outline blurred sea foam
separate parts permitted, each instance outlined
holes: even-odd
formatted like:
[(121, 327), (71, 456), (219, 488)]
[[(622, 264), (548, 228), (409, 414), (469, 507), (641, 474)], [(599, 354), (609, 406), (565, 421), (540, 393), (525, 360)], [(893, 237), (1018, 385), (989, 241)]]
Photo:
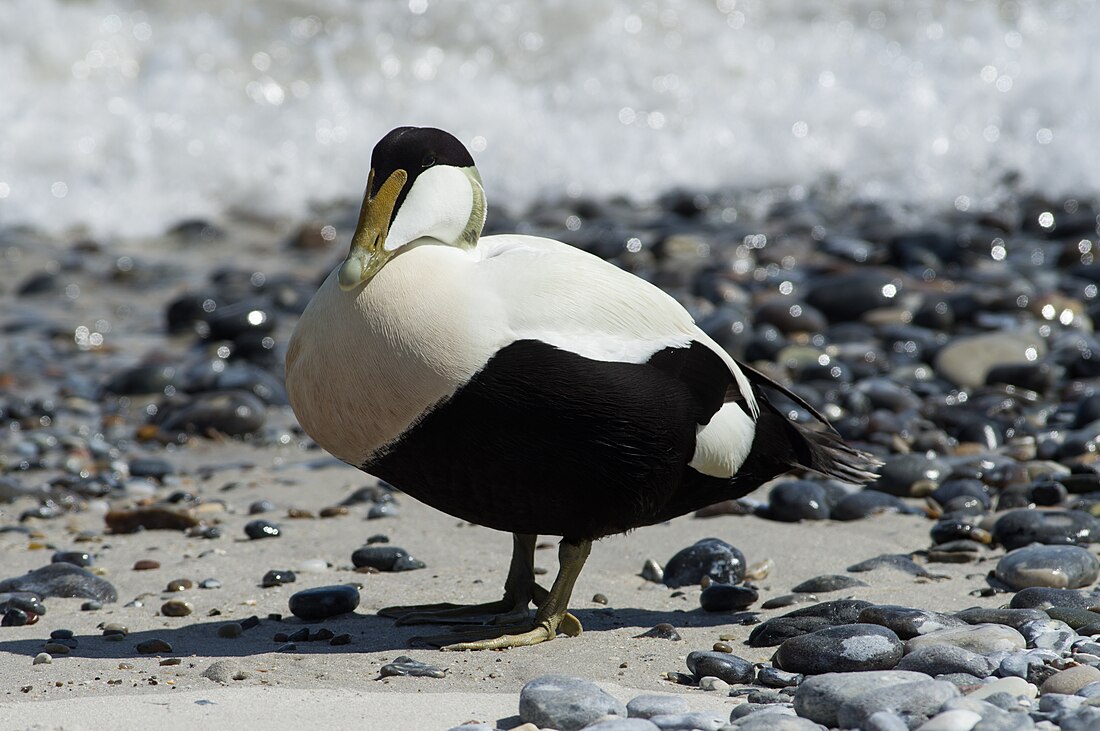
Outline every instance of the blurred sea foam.
[(1093, 196), (1100, 192), (1100, 8), (1096, 2), (959, 0), (924, 1), (676, 0), (661, 2), (558, 0), (517, 2), (430, 0), (267, 0), (255, 3), (159, 0), (6, 0), (0, 34), (0, 225), (29, 224), (55, 233), (79, 227), (100, 235), (156, 234), (185, 217), (216, 217), (233, 210), (288, 217), (306, 216), (311, 206), (359, 196), (374, 142), (390, 128), (407, 123), (449, 128), (473, 149), (493, 203), (516, 208), (545, 195), (621, 195), (641, 200), (680, 185), (695, 189), (832, 184), (849, 196), (922, 206), (994, 206), (1010, 177), (1024, 190)]

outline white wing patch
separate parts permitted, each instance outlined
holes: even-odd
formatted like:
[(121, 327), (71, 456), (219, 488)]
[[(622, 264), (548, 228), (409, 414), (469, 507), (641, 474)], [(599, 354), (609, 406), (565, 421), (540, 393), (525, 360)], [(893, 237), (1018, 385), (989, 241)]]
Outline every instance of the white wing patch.
[(726, 403), (712, 418), (710, 422), (698, 430), (695, 453), (689, 466), (701, 473), (709, 476), (727, 479), (733, 476), (745, 461), (751, 449), (755, 430), (755, 420), (751, 417), (736, 403)]

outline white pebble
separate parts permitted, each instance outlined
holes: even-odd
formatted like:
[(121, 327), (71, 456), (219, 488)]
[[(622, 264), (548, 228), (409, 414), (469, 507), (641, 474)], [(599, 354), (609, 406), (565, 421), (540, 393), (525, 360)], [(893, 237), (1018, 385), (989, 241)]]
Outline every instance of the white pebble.
[(45, 652), (41, 652), (36, 655), (33, 660), (33, 665), (44, 664), (48, 664), (52, 663), (53, 658), (50, 654)]
[(963, 709), (957, 709), (940, 713), (918, 727), (917, 731), (970, 731), (982, 720), (982, 716), (974, 711)]
[(138, 478), (127, 481), (125, 485), (125, 491), (128, 496), (133, 497), (149, 497), (156, 493), (157, 487), (151, 482), (147, 480)]
[(313, 558), (311, 559), (304, 559), (298, 563), (297, 570), (300, 573), (318, 573), (326, 571), (329, 566), (325, 560), (318, 558)]
[(712, 676), (705, 676), (699, 680), (699, 687), (704, 690), (709, 691), (714, 691), (727, 692), (730, 688), (729, 683), (719, 678)]
[(968, 694), (967, 697), (974, 699), (983, 699), (998, 692), (1004, 692), (1016, 697), (1034, 698), (1039, 694), (1036, 686), (1019, 677), (1004, 677), (993, 681)]

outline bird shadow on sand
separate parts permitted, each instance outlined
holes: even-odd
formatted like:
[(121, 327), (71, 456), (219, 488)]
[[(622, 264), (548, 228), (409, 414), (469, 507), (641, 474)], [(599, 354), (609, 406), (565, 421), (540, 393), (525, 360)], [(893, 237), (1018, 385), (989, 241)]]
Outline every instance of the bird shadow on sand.
[[(297, 654), (356, 654), (432, 648), (412, 641), (418, 637), (429, 635), (446, 635), (448, 625), (397, 626), (393, 619), (370, 614), (348, 613), (320, 621), (306, 622), (292, 616), (279, 619), (264, 617), (236, 637), (219, 637), (219, 630), (226, 625), (242, 622), (243, 618), (229, 618), (196, 622), (181, 618), (178, 625), (131, 632), (120, 640), (112, 640), (100, 634), (75, 635), (76, 646), (69, 654), (74, 657), (106, 659), (183, 656), (246, 657), (281, 651)], [(660, 624), (671, 624), (674, 628), (738, 626), (755, 622), (755, 614), (748, 612), (726, 613), (707, 613), (700, 611), (652, 611), (635, 608), (578, 609), (573, 612), (585, 628), (585, 634), (596, 638), (604, 632), (628, 628), (641, 634)], [(43, 628), (42, 636), (0, 641), (0, 652), (32, 657), (43, 651), (49, 633)], [(306, 628), (312, 636), (323, 627), (335, 635), (347, 634), (352, 639), (346, 644), (332, 645), (327, 638), (315, 640), (276, 639), (276, 635), (292, 636)], [(166, 642), (172, 649), (143, 653), (136, 648), (142, 643), (154, 639)]]

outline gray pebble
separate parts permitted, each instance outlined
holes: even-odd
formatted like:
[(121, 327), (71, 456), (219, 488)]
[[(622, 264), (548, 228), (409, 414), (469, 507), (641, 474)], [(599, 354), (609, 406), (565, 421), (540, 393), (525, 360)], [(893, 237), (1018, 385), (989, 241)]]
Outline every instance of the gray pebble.
[(609, 716), (627, 717), (627, 709), (623, 704), (589, 681), (565, 676), (547, 675), (535, 679), (525, 684), (520, 692), (519, 713), (521, 720), (543, 728), (554, 728), (563, 731), (575, 731)]
[(244, 679), (247, 675), (243, 671), (240, 665), (236, 660), (226, 659), (214, 661), (200, 674), (204, 677), (218, 683), (227, 684), (234, 680)]
[(1100, 573), (1100, 560), (1083, 547), (1072, 545), (1030, 545), (1010, 552), (1000, 559), (995, 570), (996, 577), (1015, 590), (1031, 587), (1049, 587), (1063, 589), (1079, 588), (1094, 583)]
[(626, 704), (629, 718), (636, 718), (647, 719), (653, 716), (685, 713), (689, 711), (690, 707), (687, 701), (681, 696), (649, 694), (635, 697)]
[(1021, 608), (983, 608), (976, 607), (956, 612), (954, 616), (969, 624), (999, 624), (1017, 628), (1026, 622), (1047, 618), (1046, 613), (1039, 609)]
[(79, 566), (64, 562), (48, 564), (22, 576), (0, 580), (0, 592), (31, 592), (41, 597), (75, 597), (88, 599), (104, 603), (111, 603), (117, 601), (117, 591), (111, 583)]
[(864, 623), (875, 624), (889, 628), (902, 639), (909, 639), (913, 637), (948, 628), (966, 626), (965, 622), (953, 616), (928, 610), (892, 605), (875, 605), (862, 610), (857, 621)]
[(584, 727), (584, 731), (658, 731), (659, 727), (650, 721), (645, 719), (637, 718), (614, 718)]
[(810, 720), (792, 715), (780, 714), (761, 714), (757, 713), (746, 717), (730, 724), (726, 729), (735, 729), (739, 731), (824, 731), (824, 727)]
[(922, 646), (941, 644), (950, 644), (968, 649), (980, 654), (993, 651), (1022, 649), (1027, 645), (1024, 638), (1016, 629), (998, 624), (976, 624), (963, 627), (944, 629), (911, 638), (906, 643), (906, 651), (910, 652)]
[(908, 731), (909, 725), (903, 717), (891, 711), (876, 711), (863, 721), (862, 726), (862, 731)]
[(688, 712), (690, 713), (662, 715), (650, 717), (649, 721), (663, 731), (717, 731), (726, 725), (727, 720), (725, 715), (717, 712)]
[(763, 686), (775, 688), (794, 687), (801, 683), (804, 678), (803, 674), (787, 672), (769, 665), (764, 665), (758, 670), (757, 677), (757, 682)]
[(755, 673), (752, 663), (733, 654), (709, 651), (694, 651), (687, 656), (686, 663), (688, 668), (696, 678), (711, 676), (718, 678), (730, 684), (751, 683)]
[(45, 652), (39, 652), (34, 658), (32, 664), (35, 665), (44, 664), (48, 664), (52, 663), (53, 657), (49, 653)]
[(1066, 623), (1058, 620), (1048, 619), (1025, 623), (1017, 630), (1024, 636), (1028, 647), (1038, 649), (1046, 649), (1061, 655), (1069, 652), (1071, 647), (1078, 639), (1076, 632)]
[(882, 670), (893, 668), (900, 660), (903, 654), (903, 642), (891, 631), (878, 625), (852, 624), (827, 628), (785, 640), (780, 646), (775, 656), (775, 664), (784, 670), (806, 674), (853, 671)]
[(961, 694), (953, 684), (929, 679), (920, 681), (870, 690), (842, 704), (837, 712), (838, 725), (847, 728), (863, 728), (874, 713), (883, 711), (901, 716), (914, 725), (918, 725), (937, 713), (945, 702)]
[(794, 708), (798, 715), (830, 727), (835, 727), (838, 723), (837, 713), (840, 706), (866, 692), (892, 686), (930, 680), (926, 674), (908, 671), (889, 670), (872, 672), (832, 672), (806, 678), (796, 691), (793, 698)]
[(380, 677), (392, 677), (401, 676), (420, 677), (443, 678), (446, 671), (432, 665), (415, 660), (408, 656), (399, 656), (391, 662), (384, 665), (380, 668)]
[(981, 679), (992, 674), (996, 667), (989, 659), (982, 655), (954, 645), (930, 645), (920, 647), (909, 653), (898, 663), (897, 669), (921, 672), (931, 675), (939, 675), (953, 673), (966, 673)]
[(867, 587), (867, 583), (853, 577), (845, 575), (824, 575), (809, 579), (792, 588), (794, 593), (827, 593), (857, 587)]

